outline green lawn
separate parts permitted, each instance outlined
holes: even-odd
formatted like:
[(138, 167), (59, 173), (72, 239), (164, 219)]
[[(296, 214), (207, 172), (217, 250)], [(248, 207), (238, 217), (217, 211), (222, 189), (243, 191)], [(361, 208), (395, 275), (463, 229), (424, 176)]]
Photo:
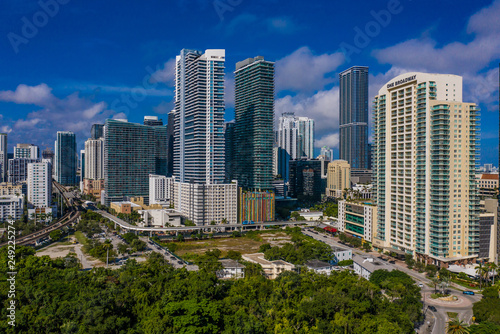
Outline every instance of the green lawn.
[(458, 318), (458, 313), (454, 312), (447, 312), (448, 317), (449, 319)]
[(78, 241), (80, 243), (83, 245), (87, 245), (88, 244), (88, 240), (87, 239), (81, 231), (76, 231), (74, 235), (75, 235), (75, 237)]

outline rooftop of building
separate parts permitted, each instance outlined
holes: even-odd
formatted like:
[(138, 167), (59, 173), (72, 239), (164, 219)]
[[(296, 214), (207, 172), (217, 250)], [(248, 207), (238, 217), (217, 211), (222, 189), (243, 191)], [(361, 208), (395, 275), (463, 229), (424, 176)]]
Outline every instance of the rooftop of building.
[(270, 261), (265, 259), (264, 257), (264, 253), (254, 253), (252, 254), (244, 254), (242, 257), (247, 260), (253, 262), (263, 265), (268, 265), (272, 264), (277, 265), (289, 265), (293, 267), (293, 264), (287, 262), (282, 260), (278, 260)]
[(376, 270), (382, 269), (384, 270), (391, 271), (393, 270), (392, 266), (390, 266), (384, 262), (378, 259), (364, 257), (357, 255), (353, 255), (353, 261), (364, 268), (370, 272), (374, 272)]
[(121, 206), (125, 204), (128, 204), (132, 206), (130, 207), (141, 207), (141, 206), (135, 203), (128, 201), (121, 201), (119, 202), (111, 202), (111, 204), (113, 204)]
[(245, 265), (242, 264), (232, 259), (220, 259), (219, 261), (223, 266), (223, 267), (227, 269), (236, 268), (245, 268)]
[(499, 174), (481, 174), (481, 180), (499, 180)]
[(309, 268), (313, 269), (330, 268), (331, 266), (329, 263), (315, 259), (314, 259), (306, 262), (305, 265)]

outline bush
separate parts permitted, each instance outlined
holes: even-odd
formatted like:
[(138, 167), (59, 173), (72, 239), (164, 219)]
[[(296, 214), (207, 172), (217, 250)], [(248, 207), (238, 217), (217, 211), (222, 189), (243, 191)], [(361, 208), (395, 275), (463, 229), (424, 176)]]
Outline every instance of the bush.
[(60, 230), (55, 230), (51, 232), (50, 232), (49, 236), (51, 240), (55, 241), (59, 240), (62, 236), (62, 231)]
[(338, 264), (338, 266), (349, 266), (353, 264), (353, 260), (342, 260), (344, 261), (339, 261)]

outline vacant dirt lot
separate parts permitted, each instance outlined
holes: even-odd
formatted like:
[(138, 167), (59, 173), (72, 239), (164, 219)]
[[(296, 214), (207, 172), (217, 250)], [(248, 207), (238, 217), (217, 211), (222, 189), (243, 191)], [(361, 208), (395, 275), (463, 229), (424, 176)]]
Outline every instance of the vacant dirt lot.
[(290, 241), (290, 236), (283, 232), (270, 232), (260, 234), (256, 237), (248, 238), (247, 236), (236, 238), (208, 239), (209, 240), (191, 241), (177, 243), (178, 247), (175, 254), (181, 256), (187, 253), (202, 254), (208, 250), (217, 248), (217, 249), (221, 250), (223, 256), (230, 250), (237, 251), (243, 254), (246, 254), (258, 252), (259, 247), (267, 242), (272, 246), (280, 246)]

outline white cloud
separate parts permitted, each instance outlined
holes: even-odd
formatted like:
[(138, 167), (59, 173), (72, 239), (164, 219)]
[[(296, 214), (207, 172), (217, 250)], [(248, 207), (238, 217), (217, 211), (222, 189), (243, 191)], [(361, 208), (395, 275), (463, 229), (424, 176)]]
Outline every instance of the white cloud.
[(175, 66), (176, 62), (175, 58), (171, 58), (166, 62), (165, 63), (162, 68), (157, 69), (151, 76), (150, 81), (152, 83), (162, 82), (170, 86), (174, 86), (175, 82)]
[(268, 28), (270, 31), (274, 31), (287, 34), (292, 33), (298, 30), (299, 29), (297, 26), (290, 17), (283, 16), (281, 17), (276, 17), (267, 19)]
[(320, 147), (327, 146), (331, 148), (333, 148), (338, 147), (339, 143), (339, 136), (338, 132), (330, 134), (324, 136), (320, 139), (315, 140), (315, 147)]
[[(338, 131), (339, 113), (339, 92), (338, 87), (333, 87), (332, 89), (324, 91), (320, 91), (310, 97), (300, 96), (293, 97), (289, 95), (276, 100), (275, 109), (276, 117), (280, 117), (283, 112), (294, 112), (296, 116), (305, 116), (314, 119), (315, 123), (315, 138), (322, 138), (326, 136), (330, 136)], [(316, 146), (320, 147), (324, 145), (319, 145), (317, 140)]]
[(334, 72), (344, 61), (344, 55), (339, 52), (328, 54), (314, 55), (312, 51), (307, 47), (302, 47), (291, 54), (281, 59), (276, 62), (276, 87), (278, 91), (285, 90), (296, 92), (312, 92), (323, 89), (327, 85), (335, 81)]
[(163, 101), (158, 105), (153, 107), (153, 111), (158, 114), (168, 114), (173, 108), (173, 101), (167, 102)]
[(11, 102), (22, 105), (33, 105), (39, 108), (27, 114), (25, 118), (14, 120), (4, 120), (11, 123), (11, 143), (22, 142), (29, 142), (37, 144), (41, 146), (53, 146), (57, 131), (74, 131), (80, 143), (89, 137), (92, 124), (99, 123), (103, 123), (107, 118), (111, 118), (115, 112), (108, 109), (105, 102), (95, 102), (91, 99), (79, 96), (79, 93), (74, 93), (62, 98), (57, 97), (52, 94), (52, 88), (43, 83), (36, 86), (29, 86), (21, 83), (14, 91), (0, 91), (0, 102)]
[(0, 129), (0, 133), (5, 133), (10, 134), (8, 133), (12, 132), (12, 128), (9, 126), (3, 125), (5, 126), (1, 126)]
[(464, 101), (491, 103), (496, 93), (498, 76), (494, 79), (498, 69), (488, 69), (493, 61), (496, 68), (498, 58), (500, 58), (500, 15), (500, 0), (496, 0), (489, 6), (482, 9), (470, 17), (465, 31), (470, 35), (471, 39), (469, 43), (454, 42), (440, 46), (438, 42), (427, 36), (406, 41), (384, 49), (372, 51), (374, 56), (380, 63), (392, 64), (392, 69), (403, 69), (435, 73), (447, 73), (461, 75), (464, 79)]

